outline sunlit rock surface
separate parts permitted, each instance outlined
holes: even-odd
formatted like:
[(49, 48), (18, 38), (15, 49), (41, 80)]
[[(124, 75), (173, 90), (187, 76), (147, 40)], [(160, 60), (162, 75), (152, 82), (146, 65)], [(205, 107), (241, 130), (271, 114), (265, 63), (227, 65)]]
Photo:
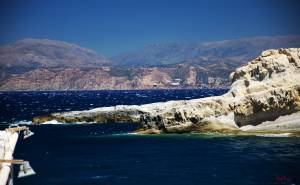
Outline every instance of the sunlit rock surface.
[[(232, 85), (228, 93), (218, 96), (198, 99), (181, 101), (171, 101), (163, 103), (155, 103), (138, 106), (120, 106), (99, 108), (86, 111), (77, 111), (61, 113), (55, 113), (48, 116), (33, 118), (34, 123), (44, 123), (48, 121), (55, 120), (66, 123), (75, 122), (93, 122), (97, 123), (120, 122), (131, 122), (140, 124), (141, 128), (141, 132), (149, 133), (172, 132), (200, 132), (215, 131), (227, 133), (239, 133), (243, 134), (248, 133), (267, 132), (291, 132), (298, 133), (300, 130), (300, 122), (298, 112), (300, 109), (300, 48), (291, 48), (290, 49), (268, 50), (246, 65), (235, 70), (229, 77), (232, 81)], [(284, 121), (280, 121), (282, 116), (284, 116)], [(293, 116), (293, 119), (289, 119), (288, 116)]]

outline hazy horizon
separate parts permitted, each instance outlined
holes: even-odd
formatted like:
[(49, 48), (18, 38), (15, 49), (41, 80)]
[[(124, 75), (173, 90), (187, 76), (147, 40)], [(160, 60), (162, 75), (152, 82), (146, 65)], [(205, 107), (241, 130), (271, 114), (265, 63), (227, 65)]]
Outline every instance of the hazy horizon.
[(201, 44), (217, 42), (229, 41), (245, 39), (263, 38), (282, 37), (294, 37), (292, 36), (300, 37), (300, 34), (296, 34), (292, 35), (283, 35), (265, 36), (261, 36), (245, 37), (233, 39), (214, 40), (210, 41), (192, 42), (171, 42), (173, 41), (167, 42), (160, 42), (143, 45), (137, 48), (133, 48), (129, 50), (121, 52), (117, 52), (112, 55), (107, 55), (100, 51), (97, 51), (91, 48), (82, 46), (80, 43), (76, 43), (70, 42), (64, 40), (60, 40), (53, 38), (54, 39), (46, 38), (21, 38), (8, 43), (0, 44), (0, 47), (4, 47), (6, 46), (22, 40), (30, 39), (37, 40), (47, 40), (60, 41), (65, 42), (69, 44), (75, 44), (80, 47), (91, 50), (108, 58), (113, 57), (120, 55), (138, 51), (149, 46), (155, 45), (174, 44)]
[(0, 45), (4, 45), (25, 38), (43, 38), (56, 40), (60, 40), (72, 43), (91, 49), (106, 56), (112, 56), (117, 54), (134, 50), (148, 45), (160, 43), (195, 43), (237, 39), (250, 37), (265, 36), (300, 35), (300, 29), (297, 23), (300, 13), (297, 9), (299, 2), (292, 0), (277, 0), (273, 1), (269, 0), (240, 1), (236, 0), (222, 1), (210, 1), (206, 0), (198, 1), (193, 0), (183, 1), (178, 0), (172, 1), (167, 0), (161, 1), (146, 1), (129, 0), (125, 1), (115, 0), (110, 1), (106, 0), (77, 1), (63, 0), (65, 1), (31, 0), (22, 2), (1, 0), (0, 13), (0, 20), (1, 30)]

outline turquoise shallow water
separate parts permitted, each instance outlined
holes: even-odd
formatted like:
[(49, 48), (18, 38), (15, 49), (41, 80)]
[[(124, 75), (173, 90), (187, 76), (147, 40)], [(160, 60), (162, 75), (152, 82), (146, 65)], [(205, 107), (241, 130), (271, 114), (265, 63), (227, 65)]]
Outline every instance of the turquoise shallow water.
[[(15, 158), (29, 160), (37, 175), (21, 179), (16, 179), (15, 184), (22, 185), (107, 185), (155, 185), (159, 184), (186, 185), (211, 184), (215, 185), (224, 184), (228, 185), (273, 184), (300, 184), (300, 139), (296, 137), (285, 137), (279, 138), (246, 136), (248, 137), (207, 134), (136, 135), (131, 134), (138, 126), (130, 124), (93, 124), (85, 125), (72, 124), (68, 125), (45, 125), (39, 126), (29, 125), (35, 135), (26, 140), (20, 139), (15, 152)], [(8, 108), (1, 108), (2, 129), (6, 127), (11, 123), (23, 120), (28, 124), (32, 115), (39, 115), (59, 109), (64, 110), (89, 109), (100, 105), (129, 104), (137, 104), (174, 99), (194, 98), (224, 93), (226, 91), (205, 90), (189, 91), (128, 91), (112, 92), (104, 91), (59, 93), (61, 92), (20, 93), (0, 94), (1, 105), (9, 104)]]

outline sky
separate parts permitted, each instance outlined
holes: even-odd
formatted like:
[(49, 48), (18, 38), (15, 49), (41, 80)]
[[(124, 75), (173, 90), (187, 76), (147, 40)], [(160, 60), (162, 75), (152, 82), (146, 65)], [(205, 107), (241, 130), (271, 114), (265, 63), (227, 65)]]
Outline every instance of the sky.
[(258, 36), (293, 35), (300, 35), (300, 1), (298, 0), (0, 0), (0, 45), (4, 45), (25, 38), (43, 38), (61, 40), (77, 44), (94, 50), (106, 56), (112, 56), (121, 53), (137, 49), (150, 44), (175, 42), (190, 43), (234, 39)]

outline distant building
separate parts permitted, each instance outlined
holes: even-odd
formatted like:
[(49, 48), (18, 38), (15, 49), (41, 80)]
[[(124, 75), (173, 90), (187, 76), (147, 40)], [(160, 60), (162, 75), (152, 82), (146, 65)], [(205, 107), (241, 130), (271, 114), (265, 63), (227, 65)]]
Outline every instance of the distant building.
[(180, 85), (182, 80), (178, 78), (176, 79), (174, 79), (174, 81), (170, 83), (172, 86), (179, 86)]
[(101, 68), (105, 71), (110, 71), (110, 67), (103, 67)]
[(213, 85), (220, 85), (228, 83), (228, 81), (229, 80), (218, 77), (208, 77), (208, 84)]

